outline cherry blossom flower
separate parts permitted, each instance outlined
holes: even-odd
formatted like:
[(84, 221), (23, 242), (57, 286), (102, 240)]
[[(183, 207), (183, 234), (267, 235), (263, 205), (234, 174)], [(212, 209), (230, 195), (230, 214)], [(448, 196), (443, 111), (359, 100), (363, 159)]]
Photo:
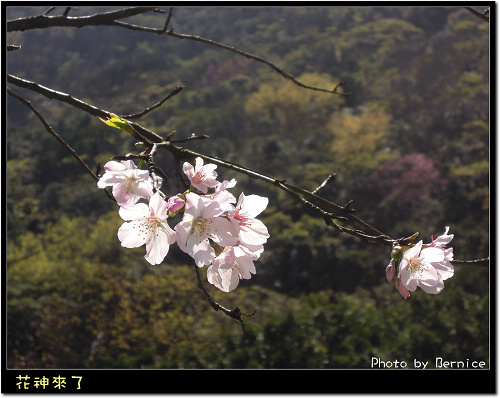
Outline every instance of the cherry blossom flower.
[[(414, 245), (402, 247), (398, 245), (394, 246), (391, 255), (391, 260), (389, 264), (386, 268), (386, 276), (388, 281), (391, 282), (395, 274), (397, 264), (399, 264), (399, 269), (396, 280), (396, 285), (400, 293), (405, 299), (410, 296), (410, 292), (415, 291), (418, 286), (426, 293), (437, 294), (441, 292), (444, 287), (443, 281), (450, 278), (454, 275), (454, 268), (451, 262), (453, 261), (453, 248), (446, 248), (446, 245), (452, 241), (454, 234), (448, 235), (449, 227), (447, 226), (444, 233), (437, 238), (432, 240), (432, 244), (425, 244), (421, 241)], [(416, 237), (419, 233), (415, 233), (412, 237)]]
[(270, 236), (266, 226), (259, 220), (254, 217), (258, 216), (267, 206), (268, 202), (268, 198), (254, 195), (245, 196), (242, 192), (231, 218), (239, 222), (239, 240), (245, 244), (254, 245), (261, 245), (265, 243)]
[[(153, 195), (152, 182), (148, 171), (138, 169), (132, 160), (120, 161), (122, 162), (113, 161), (107, 162), (104, 167), (106, 172), (99, 180), (97, 184), (99, 188), (104, 188), (107, 186), (112, 186), (112, 192), (117, 202), (120, 206), (134, 204), (141, 198), (149, 199)], [(157, 177), (158, 187), (162, 182), (161, 177)]]
[(224, 212), (219, 203), (215, 200), (207, 203), (198, 195), (192, 192), (185, 195), (186, 199), (185, 209), (182, 221), (177, 224), (175, 228), (177, 235), (177, 242), (181, 250), (189, 254), (194, 259), (197, 266), (200, 267), (210, 264), (215, 257), (215, 251), (211, 245), (209, 239), (222, 246), (231, 246), (237, 244), (238, 238), (238, 232), (232, 223), (226, 218), (222, 216)]
[(240, 279), (250, 279), (252, 274), (256, 274), (256, 270), (253, 262), (258, 258), (263, 250), (263, 246), (255, 247), (250, 251), (249, 248), (239, 244), (240, 245), (226, 247), (222, 253), (214, 259), (212, 263), (207, 270), (207, 280), (219, 289), (225, 292), (233, 291), (238, 286)]
[(183, 166), (183, 170), (189, 179), (192, 185), (204, 193), (208, 193), (208, 188), (212, 188), (216, 187), (220, 183), (216, 180), (217, 174), (215, 171), (217, 165), (211, 164), (204, 165), (203, 159), (198, 156), (195, 160), (195, 166), (191, 165), (189, 162), (185, 162)]
[(144, 203), (122, 206), (119, 211), (119, 214), (124, 220), (129, 221), (122, 224), (118, 231), (118, 237), (123, 247), (134, 248), (146, 245), (146, 252), (145, 259), (153, 265), (160, 264), (168, 253), (170, 245), (176, 242), (176, 233), (169, 226), (167, 222), (167, 203), (161, 196), (159, 192), (151, 196), (148, 206)]
[[(442, 249), (435, 247), (430, 247), (422, 249), (423, 242), (419, 241), (415, 246), (404, 252), (400, 265), (398, 277), (405, 288), (410, 292), (415, 291), (418, 286), (427, 293), (432, 294), (437, 294), (441, 292), (444, 287), (443, 278), (440, 272), (441, 264), (445, 262), (445, 255)], [(450, 277), (445, 275), (445, 278)]]

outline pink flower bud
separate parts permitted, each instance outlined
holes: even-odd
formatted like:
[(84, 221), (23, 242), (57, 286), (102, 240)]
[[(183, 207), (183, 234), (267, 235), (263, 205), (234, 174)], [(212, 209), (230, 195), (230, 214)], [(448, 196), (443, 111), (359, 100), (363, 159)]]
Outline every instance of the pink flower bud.
[(167, 202), (167, 207), (169, 211), (169, 212), (174, 213), (180, 210), (184, 205), (185, 201), (177, 196), (173, 196), (169, 198)]
[(391, 260), (389, 264), (386, 268), (386, 275), (388, 282), (391, 282), (395, 274), (395, 265), (393, 260)]

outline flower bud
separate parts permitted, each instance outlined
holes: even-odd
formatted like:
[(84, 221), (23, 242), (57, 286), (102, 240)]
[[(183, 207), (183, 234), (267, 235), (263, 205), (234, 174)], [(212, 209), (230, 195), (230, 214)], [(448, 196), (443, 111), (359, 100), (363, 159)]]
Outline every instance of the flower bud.
[(177, 196), (173, 196), (168, 199), (167, 203), (167, 207), (169, 211), (169, 212), (174, 213), (178, 211), (183, 207), (185, 203), (184, 200)]
[(386, 275), (388, 282), (391, 282), (395, 274), (395, 264), (393, 260), (391, 260), (389, 264), (386, 268)]

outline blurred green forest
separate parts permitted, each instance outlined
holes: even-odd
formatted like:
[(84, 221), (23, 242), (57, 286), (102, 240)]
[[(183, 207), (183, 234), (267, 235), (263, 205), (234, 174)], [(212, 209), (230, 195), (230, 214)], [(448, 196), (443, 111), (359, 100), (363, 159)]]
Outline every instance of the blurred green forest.
[[(118, 114), (135, 113), (159, 101), (181, 83), (187, 88), (138, 122), (163, 137), (175, 129), (177, 138), (206, 133), (211, 139), (183, 144), (193, 150), (226, 159), (313, 191), (330, 174), (337, 171), (337, 178), (322, 194), (340, 206), (352, 199), (356, 215), (392, 237), (408, 236), (418, 231), (426, 243), (450, 226), (455, 259), (466, 260), (489, 257), (489, 25), (461, 7), (233, 7), (175, 7), (170, 25), (175, 32), (202, 36), (266, 58), (305, 83), (330, 89), (343, 80), (346, 97), (299, 88), (265, 65), (230, 52), (193, 41), (106, 26), (40, 29), (8, 33), (6, 42), (23, 46), (7, 55), (7, 71)], [(226, 308), (238, 307), (255, 317), (244, 317), (245, 333), (237, 322), (213, 310), (198, 288), (192, 260), (173, 246), (163, 264), (153, 267), (143, 259), (145, 249), (123, 249), (115, 234), (122, 221), (115, 206), (68, 153), (48, 133), (26, 106), (9, 96), (7, 100), (7, 366), (15, 368), (369, 368), (372, 355), (386, 361), (434, 360), (437, 356), (450, 360), (485, 360), (489, 367), (490, 332), (489, 268), (458, 264), (443, 292), (435, 296), (416, 290), (406, 302), (384, 276), (391, 249), (369, 244), (331, 229), (284, 193), (269, 185), (218, 167), (219, 177), (239, 180), (232, 192), (269, 196), (269, 206), (261, 216), (271, 236), (257, 265), (257, 274), (230, 293), (222, 293), (207, 283), (214, 298)], [(8, 88), (31, 101), (57, 133), (93, 168), (114, 156), (138, 151), (131, 137), (70, 106), (9, 84)], [(169, 177), (161, 190), (170, 195), (178, 192), (174, 160), (167, 152), (157, 155), (157, 163)], [(46, 7), (7, 7), (7, 20), (42, 14)], [(148, 13), (126, 21), (162, 28), (167, 14)], [(82, 6), (69, 12), (73, 17), (115, 8)], [(65, 7), (58, 7), (51, 15), (63, 13)]]

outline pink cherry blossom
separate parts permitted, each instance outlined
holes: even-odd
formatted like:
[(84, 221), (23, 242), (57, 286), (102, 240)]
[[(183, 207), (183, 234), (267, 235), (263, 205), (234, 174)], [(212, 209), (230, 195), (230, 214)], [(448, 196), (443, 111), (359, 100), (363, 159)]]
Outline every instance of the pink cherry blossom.
[(231, 246), (236, 244), (238, 240), (238, 232), (234, 226), (228, 219), (223, 217), (223, 210), (220, 205), (216, 200), (207, 203), (198, 195), (194, 193), (187, 193), (184, 213), (183, 218), (175, 228), (177, 235), (177, 242), (181, 250), (189, 254), (194, 259), (197, 266), (202, 267), (211, 263), (215, 256), (215, 252), (209, 240), (211, 240), (222, 246)]
[(214, 164), (210, 164), (204, 165), (203, 159), (198, 156), (195, 160), (195, 166), (191, 165), (189, 162), (185, 162), (183, 166), (183, 170), (189, 179), (192, 185), (204, 193), (208, 193), (208, 188), (216, 187), (220, 183), (216, 180), (217, 174), (215, 170), (217, 166)]
[(207, 280), (219, 289), (225, 292), (233, 291), (238, 286), (240, 279), (250, 279), (252, 274), (257, 273), (253, 262), (257, 259), (261, 252), (260, 248), (255, 248), (254, 252), (250, 251), (247, 247), (241, 245), (225, 247), (224, 251), (214, 260), (207, 270)]
[[(112, 186), (112, 193), (119, 205), (128, 205), (136, 203), (141, 198), (149, 199), (153, 195), (152, 182), (148, 171), (138, 169), (132, 160), (120, 161), (122, 162), (113, 161), (107, 162), (104, 167), (106, 172), (99, 180), (97, 184), (99, 188), (104, 188), (107, 186)], [(161, 177), (157, 177), (159, 187), (162, 182)]]
[(170, 245), (176, 242), (176, 233), (169, 226), (167, 222), (167, 204), (158, 191), (151, 198), (148, 206), (144, 203), (122, 206), (119, 211), (120, 216), (125, 220), (130, 221), (122, 224), (118, 231), (118, 237), (123, 247), (134, 248), (146, 245), (146, 260), (153, 265), (160, 264), (168, 253)]
[(403, 257), (400, 264), (400, 268), (398, 277), (406, 289), (411, 292), (416, 290), (418, 286), (427, 293), (432, 294), (437, 294), (441, 292), (444, 287), (443, 279), (438, 268), (445, 259), (443, 250), (435, 247), (431, 247), (422, 249), (423, 242), (419, 241), (415, 246), (404, 252)]

